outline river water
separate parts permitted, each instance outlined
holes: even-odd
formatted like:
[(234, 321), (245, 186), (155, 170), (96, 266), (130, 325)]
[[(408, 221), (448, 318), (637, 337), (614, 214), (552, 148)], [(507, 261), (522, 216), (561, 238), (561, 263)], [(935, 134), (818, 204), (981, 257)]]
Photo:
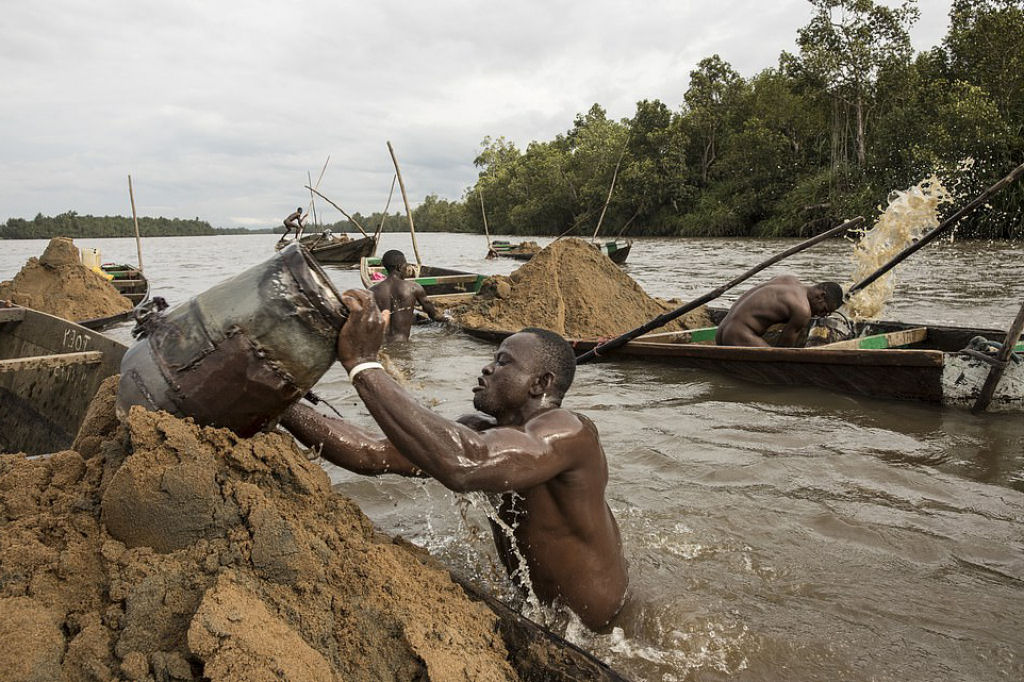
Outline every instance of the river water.
[[(533, 615), (636, 680), (1024, 680), (1024, 419), (1019, 415), (980, 415), (923, 404), (880, 401), (811, 389), (766, 387), (699, 370), (616, 361), (581, 366), (564, 406), (590, 416), (599, 428), (610, 466), (609, 503), (622, 529), (633, 595), (615, 629), (605, 634), (588, 633), (557, 610)], [(1024, 298), (1024, 245), (1013, 243), (933, 243), (898, 269), (896, 295), (884, 317), (916, 322), (1006, 329)], [(380, 528), (426, 546), (449, 565), (508, 595), (483, 514), (468, 498), (455, 496), (433, 482), (363, 478), (326, 465), (339, 491), (355, 499)], [(795, 242), (787, 240), (639, 239), (625, 269), (653, 296), (696, 297)], [(276, 235), (146, 239), (143, 256), (153, 290), (174, 305), (270, 255)], [(407, 389), (448, 418), (470, 411), (474, 381), (494, 347), (435, 325), (416, 328), (412, 343), (389, 353), (408, 376)], [(423, 234), (418, 239), (423, 262), (471, 271), (507, 274), (519, 264), (509, 260), (486, 261), (483, 236)], [(752, 279), (751, 284), (787, 271), (808, 281), (849, 280), (851, 245), (835, 240), (795, 256)], [(357, 423), (374, 426), (338, 364), (320, 382), (317, 391)], [(46, 241), (0, 241), (0, 278), (11, 278), (30, 256), (42, 254)], [(80, 239), (78, 246), (100, 248), (105, 261), (136, 262), (133, 239)], [(357, 271), (326, 267), (339, 289), (360, 285)], [(400, 248), (413, 258), (408, 234), (386, 234), (379, 249)], [(129, 324), (109, 332), (127, 343)], [(718, 302), (727, 306), (745, 286)]]

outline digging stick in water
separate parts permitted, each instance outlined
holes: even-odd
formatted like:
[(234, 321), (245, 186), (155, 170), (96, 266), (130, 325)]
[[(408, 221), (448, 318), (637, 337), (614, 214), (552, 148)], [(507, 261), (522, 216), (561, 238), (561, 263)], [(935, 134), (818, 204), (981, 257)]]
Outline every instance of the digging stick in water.
[(991, 368), (977, 400), (971, 411), (976, 414), (984, 411), (990, 403), (1001, 378), (1024, 328), (1024, 304), (1022, 306), (1006, 335), (1002, 348), (998, 354), (996, 361)]
[(983, 204), (995, 194), (1019, 178), (1024, 172), (1024, 164), (1021, 164), (1005, 177), (984, 191), (968, 204), (956, 212), (915, 242), (904, 249), (885, 264), (859, 282), (855, 284), (845, 293), (844, 300), (848, 301), (854, 295), (874, 282), (902, 261), (924, 246), (960, 220)]
[(391, 143), (387, 140), (387, 146), (394, 164), (405, 207), (407, 214), (414, 253), (417, 261), (417, 266), (421, 266), (422, 262), (419, 254), (416, 240), (414, 223), (412, 213), (409, 204), (405, 187), (396, 156)]
[(360, 223), (353, 218), (339, 206), (319, 191), (308, 185), (307, 184), (306, 188), (329, 203), (338, 210), (357, 227), (364, 237), (369, 237), (369, 235)]
[(577, 365), (585, 363), (625, 344), (637, 337), (662, 326), (694, 309), (719, 297), (727, 291), (762, 270), (794, 254), (833, 236), (854, 228), (862, 222), (863, 218), (859, 216), (795, 246), (766, 260), (720, 287), (672, 311), (663, 314), (637, 328), (599, 345), (577, 357)]

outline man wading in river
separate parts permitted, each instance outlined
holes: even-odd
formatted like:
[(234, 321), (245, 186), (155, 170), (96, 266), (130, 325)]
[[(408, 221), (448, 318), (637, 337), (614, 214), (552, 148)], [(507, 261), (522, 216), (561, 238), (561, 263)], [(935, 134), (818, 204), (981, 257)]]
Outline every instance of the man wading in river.
[(575, 372), (575, 359), (569, 343), (553, 332), (528, 328), (506, 339), (479, 376), (472, 404), (481, 412), (450, 421), (423, 407), (385, 373), (376, 361), (383, 334), (383, 319), (368, 291), (347, 291), (342, 298), (351, 313), (339, 336), (338, 355), (360, 396), (387, 438), (380, 439), (357, 427), (296, 404), (282, 418), (281, 423), (307, 446), (322, 445), (322, 456), (339, 466), (368, 475), (391, 473), (409, 476), (432, 476), (451, 490), (499, 493), (493, 497), (500, 518), (514, 529), (514, 543), (492, 522), (494, 541), (508, 573), (515, 577), (522, 555), (536, 596), (547, 604), (558, 599), (572, 609), (589, 628), (605, 626), (624, 604), (627, 576), (618, 527), (604, 499), (608, 468), (595, 426), (589, 419), (559, 407)]
[(823, 316), (832, 313), (843, 304), (843, 292), (841, 286), (834, 282), (824, 282), (806, 287), (793, 275), (783, 275), (774, 278), (744, 293), (732, 306), (726, 316), (718, 326), (715, 339), (716, 345), (751, 346), (768, 347), (774, 345), (762, 338), (770, 326), (777, 324), (785, 325), (775, 345), (779, 347), (792, 347), (797, 345), (812, 316)]
[(388, 311), (390, 317), (386, 331), (387, 341), (408, 340), (415, 317), (415, 307), (418, 303), (431, 319), (441, 322), (448, 322), (452, 318), (439, 312), (428, 298), (424, 289), (418, 282), (406, 280), (407, 264), (404, 254), (397, 250), (389, 250), (381, 257), (381, 262), (388, 274), (387, 278), (370, 289), (380, 311)]

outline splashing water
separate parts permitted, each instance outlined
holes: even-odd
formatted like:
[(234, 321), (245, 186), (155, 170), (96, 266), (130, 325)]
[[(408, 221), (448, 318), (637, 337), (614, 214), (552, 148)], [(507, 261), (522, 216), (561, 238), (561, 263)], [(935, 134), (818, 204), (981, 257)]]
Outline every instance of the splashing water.
[[(854, 272), (852, 276), (853, 281), (846, 284), (845, 289), (867, 277), (905, 248), (939, 224), (938, 207), (953, 200), (937, 176), (932, 175), (905, 191), (894, 191), (889, 198), (889, 203), (872, 228), (860, 231), (861, 237), (853, 251)], [(891, 270), (869, 286), (856, 294), (846, 303), (847, 313), (853, 320), (876, 319), (884, 309), (885, 305), (892, 297), (895, 285), (894, 270)]]

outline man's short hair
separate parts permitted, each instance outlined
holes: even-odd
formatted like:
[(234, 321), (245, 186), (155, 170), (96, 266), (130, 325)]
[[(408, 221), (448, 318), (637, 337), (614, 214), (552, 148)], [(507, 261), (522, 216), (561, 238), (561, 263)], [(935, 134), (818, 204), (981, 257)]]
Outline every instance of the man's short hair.
[(389, 273), (397, 271), (402, 265), (406, 263), (406, 259), (402, 251), (396, 250), (389, 250), (384, 253), (381, 259), (381, 263)]
[(825, 296), (827, 304), (832, 311), (836, 310), (843, 304), (844, 293), (842, 288), (838, 283), (830, 281), (822, 282), (817, 285), (823, 292)]
[(553, 398), (558, 405), (573, 382), (576, 365), (575, 355), (571, 345), (559, 334), (550, 330), (534, 327), (526, 327), (519, 332), (532, 334), (539, 342), (541, 347), (538, 359), (539, 366), (543, 372), (551, 372), (554, 376), (553, 390), (555, 394)]

